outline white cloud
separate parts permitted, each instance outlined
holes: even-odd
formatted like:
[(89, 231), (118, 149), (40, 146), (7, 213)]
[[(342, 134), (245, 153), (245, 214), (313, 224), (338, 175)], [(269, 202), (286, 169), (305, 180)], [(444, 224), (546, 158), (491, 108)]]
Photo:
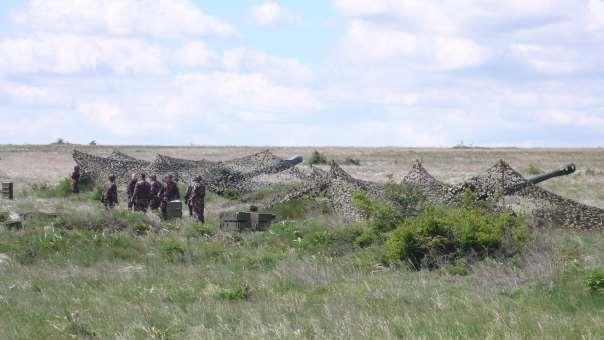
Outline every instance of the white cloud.
[(308, 66), (295, 59), (278, 57), (259, 51), (246, 48), (236, 48), (225, 51), (221, 60), (223, 68), (230, 72), (246, 72), (261, 73), (267, 75), (273, 79), (289, 82), (298, 83), (308, 82), (314, 77), (313, 72)]
[(143, 73), (157, 74), (166, 72), (163, 52), (161, 48), (138, 39), (128, 38), (110, 38), (98, 36), (83, 36), (68, 34), (59, 35), (38, 34), (27, 37), (0, 39), (0, 73), (14, 74), (22, 73), (31, 74), (42, 73), (73, 74), (106, 69), (119, 75)]
[(229, 37), (237, 34), (234, 28), (223, 20), (210, 16), (202, 11), (189, 0), (122, 0), (118, 1), (94, 0), (30, 0), (26, 6), (12, 15), (16, 23), (26, 25), (36, 31), (47, 32), (97, 34), (103, 33), (122, 36), (137, 35), (144, 35), (162, 38), (168, 38), (194, 36), (208, 36)]
[(274, 82), (263, 74), (245, 74), (216, 72), (209, 74), (195, 73), (178, 76), (173, 82), (169, 90), (171, 95), (166, 101), (165, 106), (167, 111), (173, 116), (194, 117), (200, 120), (208, 120), (214, 123), (227, 119), (246, 120), (263, 120), (286, 121), (296, 116), (301, 116), (313, 114), (322, 108), (322, 104), (310, 90), (299, 87), (287, 87)]
[(194, 41), (188, 43), (176, 51), (174, 56), (177, 64), (190, 68), (208, 67), (216, 63), (218, 56), (218, 54), (207, 46), (203, 41)]
[(250, 15), (258, 25), (263, 26), (272, 26), (284, 23), (288, 23), (295, 22), (299, 20), (297, 15), (286, 7), (282, 6), (276, 2), (271, 0), (268, 0), (261, 4), (254, 6), (250, 9)]
[(63, 99), (62, 95), (53, 90), (48, 88), (12, 82), (6, 82), (0, 81), (0, 99), (2, 96), (6, 96), (12, 101), (25, 104), (53, 104), (61, 102)]
[(411, 33), (388, 27), (380, 24), (362, 20), (353, 20), (349, 25), (346, 34), (341, 42), (342, 54), (345, 58), (354, 62), (369, 63), (390, 63), (394, 62), (410, 69), (433, 70), (451, 70), (481, 65), (488, 57), (488, 52), (475, 42), (467, 38), (451, 36), (435, 36), (423, 34)]

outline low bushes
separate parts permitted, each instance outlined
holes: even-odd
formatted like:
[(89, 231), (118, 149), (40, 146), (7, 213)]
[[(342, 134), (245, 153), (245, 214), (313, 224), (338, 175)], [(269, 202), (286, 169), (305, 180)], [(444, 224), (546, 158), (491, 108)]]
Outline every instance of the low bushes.
[(386, 245), (389, 256), (393, 260), (399, 260), (409, 264), (414, 268), (432, 268), (462, 258), (482, 258), (486, 256), (509, 256), (515, 254), (524, 247), (529, 237), (527, 228), (522, 218), (516, 217), (506, 213), (493, 213), (478, 208), (463, 206), (461, 207), (428, 207), (417, 217), (405, 219), (392, 234)]
[[(64, 198), (70, 196), (72, 193), (72, 183), (71, 178), (65, 177), (56, 184), (54, 185), (50, 185), (45, 183), (41, 184), (34, 184), (30, 187), (33, 193), (40, 197), (47, 198)], [(80, 178), (79, 187), (80, 192), (88, 192), (92, 191), (96, 189), (98, 190), (93, 181), (90, 177), (84, 176)], [(100, 198), (100, 191), (99, 196)]]
[(312, 156), (308, 159), (307, 163), (311, 165), (326, 164), (328, 163), (327, 157), (318, 151), (316, 150), (310, 155)]
[(591, 292), (602, 294), (604, 294), (604, 270), (596, 270), (588, 274), (588, 275), (585, 281), (587, 286)]

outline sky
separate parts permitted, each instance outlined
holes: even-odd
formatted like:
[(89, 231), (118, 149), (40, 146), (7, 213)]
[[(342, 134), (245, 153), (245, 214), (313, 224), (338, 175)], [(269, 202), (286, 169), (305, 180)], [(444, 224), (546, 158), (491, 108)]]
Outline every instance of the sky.
[(61, 138), (74, 143), (166, 145), (349, 146), (429, 146), (446, 147), (456, 145), (542, 147), (604, 147), (604, 0), (315, 0), (311, 1), (241, 0), (1, 0), (0, 5), (0, 144), (46, 144)]

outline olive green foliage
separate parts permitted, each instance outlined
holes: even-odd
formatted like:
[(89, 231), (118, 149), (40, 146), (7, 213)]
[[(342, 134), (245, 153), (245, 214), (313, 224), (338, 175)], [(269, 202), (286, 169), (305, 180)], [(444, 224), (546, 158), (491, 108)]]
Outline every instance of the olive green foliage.
[(526, 170), (526, 173), (529, 175), (538, 175), (543, 173), (543, 170), (535, 164), (533, 163), (531, 163)]
[(248, 300), (250, 297), (252, 291), (250, 286), (247, 282), (243, 282), (232, 288), (225, 289), (218, 293), (217, 296), (218, 299), (231, 301), (240, 300)]
[(365, 193), (359, 191), (353, 195), (352, 200), (353, 205), (362, 211), (368, 218), (368, 225), (377, 232), (381, 233), (393, 230), (403, 217), (401, 213), (394, 210), (391, 206), (384, 202), (369, 199)]
[(404, 183), (389, 182), (385, 186), (385, 192), (386, 198), (398, 204), (405, 212), (407, 214), (413, 213), (421, 210), (425, 203), (425, 197), (421, 189), (416, 186)]
[(346, 157), (342, 163), (342, 164), (346, 165), (350, 165), (359, 166), (361, 165), (361, 161), (358, 159), (353, 158), (349, 157), (347, 159)]
[(523, 219), (506, 213), (492, 213), (475, 207), (436, 207), (428, 206), (423, 213), (416, 217), (407, 219), (398, 226), (386, 244), (391, 259), (402, 261), (417, 269), (424, 267), (431, 268), (462, 258), (482, 258), (486, 256), (509, 256), (517, 253), (527, 244), (529, 232)]
[(241, 198), (241, 192), (237, 190), (228, 188), (221, 192), (221, 196), (227, 199), (232, 200), (240, 200)]
[[(64, 198), (72, 195), (72, 182), (70, 177), (65, 177), (56, 184), (54, 185), (50, 185), (45, 183), (39, 184), (32, 184), (31, 189), (34, 195), (44, 198)], [(80, 192), (89, 192), (96, 188), (96, 187), (92, 179), (86, 176), (82, 176), (79, 183), (79, 188)]]
[[(440, 270), (417, 273), (388, 264), (386, 248), (382, 242), (388, 235), (363, 224), (330, 226), (323, 218), (277, 223), (264, 232), (234, 233), (218, 230), (211, 222), (205, 230), (215, 235), (207, 238), (200, 225), (185, 218), (161, 224), (161, 232), (150, 232), (141, 235), (131, 232), (139, 222), (154, 223), (146, 215), (118, 210), (109, 214), (85, 197), (72, 198), (79, 206), (55, 219), (40, 216), (27, 220), (23, 230), (0, 233), (0, 252), (10, 258), (10, 265), (1, 267), (0, 288), (3, 303), (0, 309), (0, 339), (6, 339), (65, 338), (191, 339), (200, 338), (248, 338), (252, 332), (258, 338), (489, 338), (596, 338), (602, 331), (604, 295), (591, 292), (585, 285), (590, 272), (583, 268), (602, 263), (604, 250), (602, 233), (572, 233), (554, 230), (535, 236), (551, 240), (552, 246), (538, 250), (536, 257), (523, 258), (531, 252), (524, 252), (512, 261), (488, 261), (480, 263), (458, 260)], [(112, 219), (134, 224), (121, 231), (110, 232)], [(103, 229), (86, 230), (86, 219)], [(59, 227), (62, 220), (65, 225), (79, 225), (70, 230)]]
[(270, 211), (275, 214), (278, 220), (302, 219), (303, 218), (327, 214), (331, 212), (331, 208), (327, 201), (315, 200), (303, 198), (304, 199), (296, 199), (281, 203), (271, 208)]
[(90, 198), (91, 200), (100, 202), (102, 199), (102, 194), (103, 188), (99, 186), (97, 186), (90, 194)]
[(312, 165), (327, 164), (328, 161), (326, 156), (316, 150), (314, 150), (307, 162), (308, 164)]
[(587, 276), (586, 281), (585, 281), (588, 288), (593, 292), (601, 294), (604, 294), (604, 270), (594, 270)]

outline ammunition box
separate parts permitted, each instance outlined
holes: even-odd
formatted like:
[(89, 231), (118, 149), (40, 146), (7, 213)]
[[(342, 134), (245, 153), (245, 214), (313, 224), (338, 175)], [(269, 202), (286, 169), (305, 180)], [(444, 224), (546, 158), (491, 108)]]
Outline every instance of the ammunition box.
[(13, 183), (9, 182), (3, 182), (1, 185), (2, 198), (10, 200), (12, 200), (14, 199), (13, 190)]
[(260, 231), (265, 230), (268, 228), (275, 218), (274, 214), (267, 213), (247, 212), (237, 212), (235, 213), (226, 213), (221, 216), (220, 228), (224, 230), (233, 231)]
[(182, 201), (178, 200), (175, 200), (167, 202), (166, 212), (166, 216), (168, 219), (173, 218), (182, 218)]

